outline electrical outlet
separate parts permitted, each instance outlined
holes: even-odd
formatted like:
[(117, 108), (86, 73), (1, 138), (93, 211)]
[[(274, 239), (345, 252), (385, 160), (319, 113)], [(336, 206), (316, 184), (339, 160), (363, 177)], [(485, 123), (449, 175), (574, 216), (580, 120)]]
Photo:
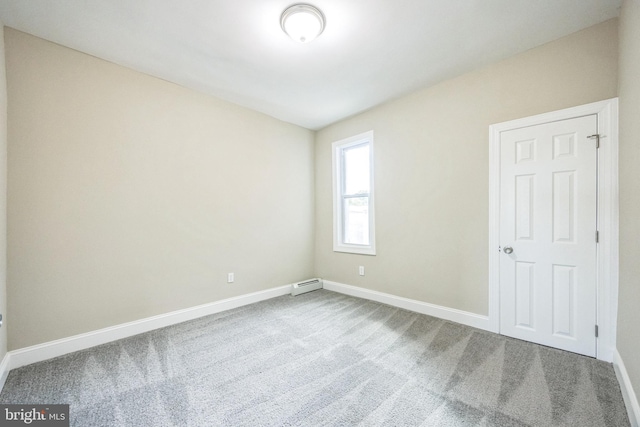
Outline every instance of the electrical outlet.
[(233, 283), (234, 281), (234, 273), (228, 273), (228, 277), (227, 282), (229, 283)]
[(359, 266), (359, 274), (360, 276), (364, 276), (365, 274), (364, 266)]

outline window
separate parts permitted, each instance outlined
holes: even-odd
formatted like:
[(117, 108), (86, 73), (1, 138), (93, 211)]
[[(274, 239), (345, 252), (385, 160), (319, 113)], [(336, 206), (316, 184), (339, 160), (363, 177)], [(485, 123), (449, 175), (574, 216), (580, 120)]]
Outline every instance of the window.
[(373, 130), (365, 133), (333, 143), (334, 213), (334, 251), (371, 255), (375, 255), (375, 246), (373, 172)]

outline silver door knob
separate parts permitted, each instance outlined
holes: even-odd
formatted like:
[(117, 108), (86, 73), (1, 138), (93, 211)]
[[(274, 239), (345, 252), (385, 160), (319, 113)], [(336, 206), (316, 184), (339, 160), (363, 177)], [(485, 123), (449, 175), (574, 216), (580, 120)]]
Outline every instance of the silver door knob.
[(505, 254), (509, 254), (513, 253), (513, 248), (509, 246), (507, 246), (503, 248), (503, 250)]

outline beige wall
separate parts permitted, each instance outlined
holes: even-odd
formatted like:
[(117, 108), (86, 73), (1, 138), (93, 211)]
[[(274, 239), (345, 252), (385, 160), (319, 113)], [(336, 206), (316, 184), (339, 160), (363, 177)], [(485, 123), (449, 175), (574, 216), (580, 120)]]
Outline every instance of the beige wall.
[[(318, 131), (316, 138), (316, 274), (327, 279), (485, 315), (488, 311), (488, 130), (490, 124), (615, 97), (617, 92), (617, 20), (611, 20), (498, 63), (428, 88)], [(361, 256), (332, 252), (331, 143), (371, 129), (375, 132), (375, 165), (377, 256)], [(358, 276), (358, 265), (365, 265), (366, 277)]]
[(2, 31), (3, 25), (0, 21), (0, 313), (5, 317), (3, 325), (0, 329), (0, 362), (3, 359), (7, 351), (7, 322), (6, 315), (7, 311), (6, 296), (6, 284), (7, 270), (6, 266), (7, 250), (6, 216), (7, 208), (6, 192), (7, 180), (7, 99), (6, 84), (5, 59), (4, 36)]
[[(72, 50), (8, 28), (5, 33), (9, 108), (8, 253), (9, 349), (15, 349), (179, 309), (286, 284), (310, 277), (313, 272), (313, 132)], [(226, 284), (227, 272), (235, 272), (236, 283)]]
[(621, 11), (620, 24), (620, 78), (619, 82), (620, 112), (619, 126), (620, 130), (620, 269), (619, 294), (618, 331), (617, 348), (624, 362), (636, 394), (640, 397), (640, 228), (640, 3), (636, 0), (625, 0)]

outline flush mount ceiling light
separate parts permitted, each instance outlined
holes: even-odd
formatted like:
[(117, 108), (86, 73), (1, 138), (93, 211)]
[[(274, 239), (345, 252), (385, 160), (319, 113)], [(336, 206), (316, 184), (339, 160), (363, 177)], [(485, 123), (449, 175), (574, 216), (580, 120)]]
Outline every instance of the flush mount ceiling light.
[(313, 6), (308, 4), (296, 4), (287, 8), (281, 15), (281, 26), (284, 32), (294, 40), (301, 43), (307, 43), (313, 40), (323, 32), (325, 25), (325, 20), (324, 16), (320, 10)]

